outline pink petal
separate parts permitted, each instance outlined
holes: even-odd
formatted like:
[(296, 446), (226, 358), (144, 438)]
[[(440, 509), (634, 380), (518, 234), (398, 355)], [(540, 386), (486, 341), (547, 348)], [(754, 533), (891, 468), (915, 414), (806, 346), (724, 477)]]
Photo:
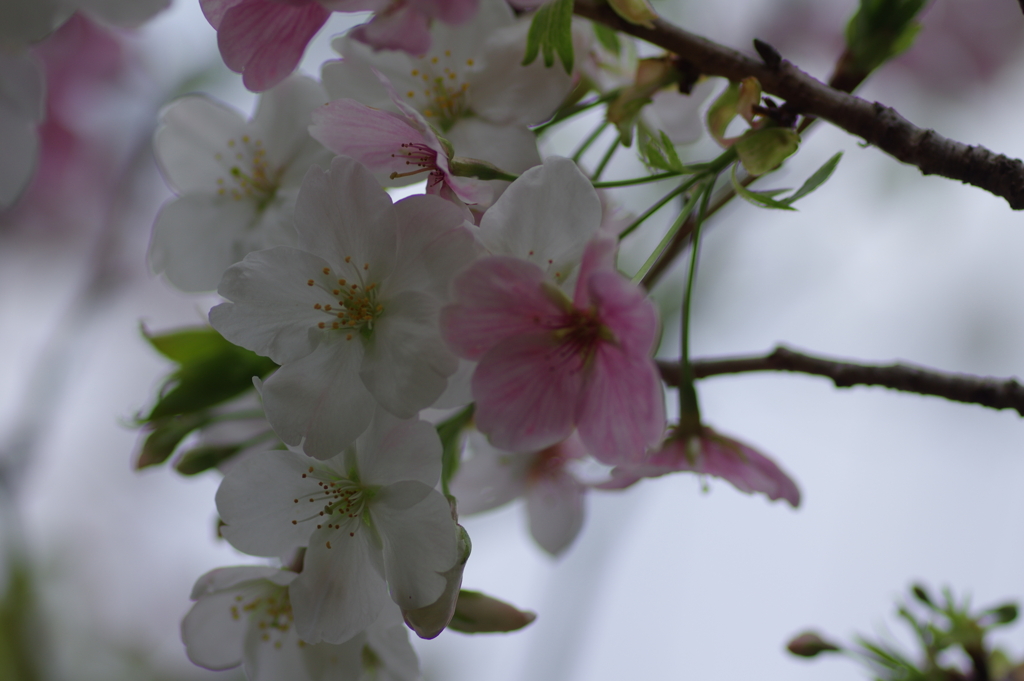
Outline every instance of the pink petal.
[(501, 256), (491, 256), (479, 260), (455, 278), (452, 285), (454, 304), (443, 309), (441, 315), (442, 336), (456, 354), (466, 359), (478, 359), (500, 342), (519, 334), (529, 334), (547, 328), (562, 312), (543, 292), (544, 273), (537, 266), (516, 258)]
[[(647, 463), (655, 469), (645, 471), (646, 475), (666, 473), (672, 471), (691, 471), (723, 478), (745, 493), (761, 492), (773, 500), (784, 499), (794, 507), (800, 504), (800, 492), (794, 481), (772, 460), (745, 444), (718, 433), (706, 426), (700, 439), (699, 452), (693, 462), (686, 455), (685, 439), (670, 439), (660, 451), (651, 456)], [(654, 472), (660, 467), (661, 473)]]
[(570, 352), (549, 333), (520, 334), (497, 345), (483, 356), (472, 379), (472, 389), (476, 404), (476, 422), (480, 431), (486, 434), (495, 447), (511, 451), (536, 451), (564, 440), (572, 432), (575, 408), (583, 385), (582, 359), (578, 354)]
[(233, 7), (247, 1), (245, 0), (199, 0), (202, 11), (205, 17), (214, 29), (218, 29), (225, 13)]
[(266, 0), (245, 0), (223, 13), (218, 30), (218, 45), (225, 64), (232, 70), (243, 74), (243, 83), (250, 91), (259, 92), (270, 88), (288, 76), (297, 66), (308, 43), (326, 21), (331, 12), (312, 0), (304, 4), (296, 5)]
[(656, 308), (640, 287), (634, 285), (616, 272), (600, 271), (587, 278), (587, 288), (590, 300), (597, 306), (600, 321), (611, 331), (617, 345), (630, 354), (648, 356), (654, 351), (658, 325)]
[(331, 102), (313, 112), (310, 130), (311, 136), (333, 152), (354, 158), (375, 172), (407, 172), (415, 169), (401, 153), (403, 144), (416, 144), (429, 146), (427, 137), (413, 126), (405, 117), (392, 113), (371, 108), (351, 99), (343, 99)]
[(589, 275), (599, 272), (616, 272), (617, 239), (596, 237), (587, 242), (582, 258), (574, 295), (574, 306), (581, 309), (587, 308), (594, 302), (589, 290)]
[(644, 455), (647, 448), (659, 442), (664, 433), (665, 424), (664, 401), (660, 379), (657, 369), (646, 353), (629, 352), (627, 348), (602, 341), (594, 350), (593, 365), (581, 393), (577, 415), (577, 424), (581, 440), (597, 460), (610, 464), (618, 464), (639, 461)]
[(376, 50), (401, 50), (416, 56), (424, 56), (432, 44), (429, 29), (430, 20), (428, 16), (407, 4), (386, 12), (376, 14), (370, 22), (357, 27), (349, 33), (351, 37), (372, 47)]

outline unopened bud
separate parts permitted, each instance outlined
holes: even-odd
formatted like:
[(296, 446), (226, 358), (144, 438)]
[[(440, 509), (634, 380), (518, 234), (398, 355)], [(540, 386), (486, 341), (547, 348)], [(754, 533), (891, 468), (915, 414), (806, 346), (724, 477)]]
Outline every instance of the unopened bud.
[(987, 612), (996, 624), (1008, 624), (1016, 620), (1019, 613), (1017, 604), (1012, 603), (1008, 603), (992, 609)]
[(536, 620), (536, 613), (522, 611), (507, 603), (478, 592), (465, 590), (460, 592), (454, 616), (449, 625), (451, 629), (465, 633), (489, 633), (514, 631), (524, 627)]
[(456, 611), (456, 605), (459, 598), (464, 569), (471, 552), (471, 544), (468, 534), (463, 527), (458, 525), (459, 534), (458, 545), (459, 556), (455, 565), (442, 575), (446, 581), (446, 588), (438, 600), (431, 604), (417, 609), (402, 611), (405, 622), (421, 639), (432, 639), (439, 635), (450, 623)]
[(472, 177), (484, 180), (502, 180), (511, 182), (517, 179), (517, 176), (506, 172), (500, 169), (488, 162), (480, 160), (461, 157), (450, 158), (449, 164), (450, 170), (453, 175), (463, 177)]
[(841, 650), (840, 647), (822, 638), (815, 632), (806, 632), (797, 636), (788, 643), (787, 648), (792, 654), (803, 657), (814, 657), (823, 652), (833, 652)]
[(930, 606), (934, 604), (925, 587), (919, 584), (914, 584), (912, 587), (912, 594), (921, 602)]

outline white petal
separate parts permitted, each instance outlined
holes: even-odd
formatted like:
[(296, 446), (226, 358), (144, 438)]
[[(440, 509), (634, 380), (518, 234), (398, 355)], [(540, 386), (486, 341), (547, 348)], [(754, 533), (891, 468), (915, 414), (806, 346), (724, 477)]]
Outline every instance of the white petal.
[(349, 38), (340, 37), (334, 40), (335, 45), (343, 44), (342, 50), (352, 53), (341, 60), (332, 60), (325, 63), (321, 71), (322, 81), (331, 101), (341, 99), (353, 99), (373, 108), (398, 113), (399, 109), (392, 103), (390, 95), (382, 84), (378, 76), (373, 72), (374, 68), (386, 76), (398, 91), (408, 91), (409, 86), (415, 82), (410, 74), (409, 58), (407, 54), (383, 50), (374, 57), (368, 60), (364, 52), (371, 54), (370, 48)]
[(210, 313), (210, 324), (230, 341), (282, 364), (295, 361), (309, 354), (324, 335), (318, 331), (318, 323), (332, 319), (330, 315), (314, 306), (336, 302), (333, 296), (319, 286), (308, 284), (311, 280), (320, 283), (323, 278), (322, 271), (329, 263), (314, 255), (294, 248), (280, 247), (248, 254), (244, 261), (233, 266), (226, 271), (217, 292), (231, 302), (214, 307)]
[(567, 274), (579, 263), (586, 243), (599, 229), (602, 214), (600, 202), (592, 186), (573, 161), (559, 157), (550, 157), (540, 166), (528, 170), (513, 183), (483, 217), (478, 235), (483, 245), (494, 254), (515, 256), (533, 262), (549, 273), (560, 272), (562, 282), (569, 278)]
[(433, 403), (433, 408), (440, 409), (448, 409), (466, 406), (472, 399), (471, 382), (477, 363), (469, 360), (459, 359), (459, 363), (455, 373), (448, 377), (448, 382), (445, 392)]
[(708, 79), (696, 84), (689, 95), (684, 95), (673, 89), (660, 90), (653, 95), (651, 103), (643, 108), (641, 115), (645, 123), (655, 130), (664, 131), (674, 144), (687, 144), (697, 141), (702, 135), (704, 130), (701, 106), (710, 95), (717, 85), (716, 81)]
[(376, 403), (364, 386), (358, 372), (363, 358), (362, 346), (358, 339), (322, 345), (306, 357), (281, 367), (263, 383), (263, 399), (268, 421), (285, 444), (292, 446), (301, 445), (306, 454), (321, 459), (331, 459), (350, 445), (369, 425)]
[(384, 301), (384, 313), (377, 320), (362, 363), (360, 375), (366, 388), (381, 405), (400, 418), (411, 418), (421, 410), (430, 406), (445, 390), (448, 376), (454, 373), (458, 365), (457, 359), (442, 341), (438, 327), (439, 301), (428, 295), (415, 291), (406, 291)]
[(254, 132), (262, 142), (272, 167), (287, 166), (294, 174), (293, 178), (283, 179), (282, 183), (299, 184), (311, 164), (320, 161), (327, 165), (333, 156), (308, 135), (312, 111), (327, 102), (327, 96), (320, 84), (308, 77), (293, 75), (261, 95), (252, 122)]
[(308, 643), (326, 642), (336, 644), (346, 641), (372, 624), (388, 601), (384, 580), (374, 567), (371, 552), (380, 552), (369, 544), (367, 538), (368, 532), (364, 529), (342, 543), (332, 542), (332, 548), (326, 548), (326, 542), (333, 533), (323, 530), (314, 533), (305, 556), (303, 572), (291, 585), (289, 590), (295, 618), (295, 625), (300, 637)]
[(384, 543), (384, 555), (385, 569), (392, 600), (405, 610), (414, 609), (434, 603), (444, 591), (446, 583), (443, 573), (453, 567), (457, 559), (456, 540), (456, 525), (451, 515), (450, 505), (441, 494), (420, 482), (403, 481), (383, 488), (370, 506), (371, 517)]
[(451, 482), (450, 491), (457, 498), (459, 514), (471, 514), (496, 508), (526, 493), (527, 472), (535, 457), (531, 454), (505, 452), (491, 446), (478, 431), (472, 431), (468, 438), (473, 457), (462, 463)]
[(268, 566), (261, 566), (251, 565), (220, 568), (209, 571), (199, 578), (193, 588), (190, 598), (196, 600), (203, 596), (230, 589), (248, 581), (271, 579), (274, 583), (287, 584), (297, 575), (291, 572)]
[(230, 608), (237, 603), (235, 597), (238, 592), (233, 590), (206, 596), (197, 602), (186, 615), (181, 626), (182, 639), (185, 644), (188, 657), (196, 665), (212, 670), (221, 670), (233, 668), (241, 664), (243, 643), (248, 624), (247, 618), (234, 619)]
[(372, 425), (357, 444), (359, 474), (363, 484), (385, 486), (401, 480), (416, 480), (431, 488), (435, 486), (440, 478), (442, 447), (435, 428), (431, 424), (418, 420), (399, 420), (379, 409)]
[(154, 146), (157, 162), (168, 184), (179, 194), (194, 193), (215, 194), (218, 188), (217, 179), (227, 180), (228, 173), (224, 156), (229, 150), (227, 144), (230, 139), (240, 140), (250, 129), (239, 112), (203, 95), (188, 95), (173, 102), (161, 114), (161, 125), (155, 134)]
[[(392, 606), (387, 606), (380, 619), (367, 631), (369, 645), (373, 651), (384, 664), (384, 674), (379, 681), (415, 681), (420, 678), (418, 659), (410, 643), (409, 631), (401, 621), (399, 611)], [(392, 613), (397, 616), (398, 622), (392, 622)]]
[(547, 69), (541, 59), (537, 59), (528, 66), (523, 66), (529, 22), (522, 21), (489, 37), (483, 56), (484, 65), (471, 79), (472, 108), (481, 118), (500, 124), (534, 125), (547, 120), (571, 91), (573, 84), (572, 77), (558, 65)]
[(517, 174), (523, 173), (530, 168), (541, 164), (535, 134), (524, 126), (493, 123), (480, 118), (463, 118), (456, 122), (446, 134), (447, 139), (451, 142), (457, 156), (483, 160), (490, 162), (506, 172)]
[(162, 207), (155, 221), (148, 255), (150, 267), (154, 274), (164, 273), (173, 286), (187, 292), (209, 291), (216, 289), (228, 267), (245, 257), (242, 242), (258, 218), (255, 205), (249, 201), (236, 201), (228, 197), (200, 194), (191, 194), (170, 201)]
[(282, 632), (273, 628), (263, 629), (257, 626), (250, 626), (247, 631), (243, 646), (243, 656), (244, 668), (248, 681), (316, 681), (316, 677), (310, 674), (306, 664), (307, 651), (316, 647), (301, 642), (293, 627), (286, 632)]
[(311, 460), (307, 457), (287, 451), (265, 451), (245, 458), (226, 475), (215, 496), (219, 515), (226, 524), (222, 529), (222, 534), (235, 548), (248, 554), (262, 556), (281, 556), (295, 548), (305, 545), (316, 528), (318, 513), (324, 506), (317, 479), (307, 476)]
[[(390, 197), (362, 164), (348, 157), (335, 157), (327, 173), (315, 167), (310, 169), (303, 182), (295, 208), (295, 221), (301, 248), (325, 258), (341, 272), (354, 268), (369, 282), (382, 282), (393, 271), (396, 241), (394, 208)], [(351, 258), (350, 267), (344, 268), (345, 258)], [(339, 275), (357, 281), (356, 276)]]
[(557, 555), (570, 545), (581, 529), (584, 517), (583, 498), (585, 488), (568, 473), (562, 471), (555, 475), (539, 479), (530, 486), (527, 492), (527, 507), (531, 534), (540, 546), (552, 555)]
[(405, 198), (395, 204), (398, 230), (398, 254), (394, 272), (386, 283), (385, 292), (413, 290), (431, 294), (440, 301), (447, 301), (451, 279), (462, 269), (470, 264), (483, 253), (472, 232), (462, 226), (466, 224), (462, 211), (450, 202), (433, 195), (417, 195)]
[[(362, 632), (340, 645), (324, 643), (305, 646), (303, 650), (303, 668), (311, 681), (361, 681), (364, 677), (363, 649), (367, 642), (366, 632)], [(283, 672), (274, 677), (268, 677), (267, 681), (291, 681), (293, 677)]]

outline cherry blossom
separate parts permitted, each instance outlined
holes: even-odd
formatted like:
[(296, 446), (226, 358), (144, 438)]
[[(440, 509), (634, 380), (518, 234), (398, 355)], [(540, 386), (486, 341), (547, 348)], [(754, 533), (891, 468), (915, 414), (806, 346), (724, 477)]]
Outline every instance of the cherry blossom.
[(298, 634), (307, 643), (341, 643), (371, 624), (391, 599), (406, 611), (436, 603), (448, 586), (444, 573), (457, 564), (457, 532), (448, 501), (433, 488), (440, 476), (441, 445), (433, 426), (418, 420), (400, 421), (380, 411), (371, 428), (343, 453), (323, 462), (291, 451), (271, 451), (245, 459), (228, 472), (216, 495), (218, 510), (225, 523), (221, 533), (233, 546), (251, 555), (280, 556), (299, 546), (308, 545), (302, 573), (289, 587)]
[(288, 589), (298, 573), (270, 567), (240, 566), (216, 569), (200, 577), (193, 590), (192, 600), (197, 601), (182, 622), (182, 636), (189, 658), (197, 665), (213, 670), (224, 670), (242, 665), (249, 681), (277, 681), (284, 679), (299, 681), (328, 681), (333, 679), (414, 681), (418, 676), (418, 663), (398, 614), (397, 607), (385, 608), (380, 617), (365, 630), (338, 645), (326, 643), (310, 644), (299, 638), (294, 625), (295, 616)]
[(327, 165), (332, 155), (308, 135), (306, 130), (311, 112), (327, 100), (320, 86), (309, 78), (295, 76), (262, 95), (252, 120), (248, 122), (237, 112), (203, 95), (189, 95), (174, 102), (164, 111), (155, 140), (156, 157), (167, 182), (179, 196), (163, 206), (155, 221), (149, 252), (150, 266), (155, 273), (164, 273), (172, 284), (185, 291), (214, 290), (227, 267), (243, 259), (248, 252), (280, 245), (293, 245), (297, 239), (291, 219), (301, 180), (312, 165)]
[(474, 179), (455, 176), (450, 167), (452, 150), (434, 131), (419, 113), (401, 103), (396, 96), (394, 101), (402, 113), (397, 114), (372, 108), (350, 99), (336, 100), (314, 111), (310, 134), (330, 150), (356, 159), (378, 174), (378, 180), (383, 184), (396, 184), (388, 181), (403, 178), (419, 178), (421, 173), (427, 173), (427, 192), (449, 200), (463, 208), (468, 204), (488, 203), (493, 191), (484, 183)]
[(232, 342), (267, 356), (282, 366), (261, 385), (267, 418), (285, 444), (302, 448), (307, 454), (324, 459), (337, 455), (365, 430), (378, 404), (399, 418), (410, 418), (439, 398), (459, 363), (440, 338), (437, 314), (447, 300), (450, 278), (476, 256), (474, 237), (463, 226), (464, 216), (455, 206), (434, 196), (413, 196), (394, 204), (366, 168), (351, 158), (337, 157), (328, 173), (313, 167), (306, 176), (295, 208), (298, 248), (281, 247), (253, 253), (227, 271), (218, 291), (231, 302), (216, 306), (210, 313), (211, 324)]
[(584, 517), (584, 497), (587, 487), (572, 473), (570, 463), (586, 458), (587, 452), (575, 434), (564, 441), (535, 452), (516, 453), (499, 450), (490, 445), (477, 432), (469, 434), (468, 444), (473, 456), (461, 464), (451, 484), (451, 492), (458, 498), (460, 511), (464, 514), (474, 514), (495, 508), (525, 496), (530, 533), (539, 546), (554, 557), (561, 554), (575, 539), (581, 529)]
[(326, 22), (332, 11), (355, 12), (368, 10), (378, 12), (371, 21), (353, 30), (353, 37), (378, 49), (400, 49), (416, 54), (423, 54), (430, 46), (429, 27), (434, 18), (453, 25), (469, 20), (475, 12), (478, 0), (199, 0), (206, 18), (217, 31), (219, 52), (228, 68), (243, 75), (243, 83), (248, 89), (258, 92), (271, 88), (295, 70), (309, 42)]
[[(615, 240), (591, 238), (577, 266), (575, 257), (584, 242), (578, 237), (595, 235), (601, 222), (601, 205), (591, 185), (571, 161), (558, 158), (529, 171), (516, 181), (482, 219), (480, 241), (495, 255), (483, 258), (459, 274), (453, 282), (453, 303), (442, 311), (442, 330), (446, 341), (461, 358), (480, 361), (472, 378), (477, 425), (495, 447), (511, 451), (537, 451), (566, 439), (575, 426), (584, 445), (600, 461), (611, 464), (640, 460), (647, 447), (660, 441), (665, 424), (661, 382), (651, 356), (657, 336), (657, 313), (642, 291), (619, 274), (615, 267)], [(566, 291), (572, 279), (575, 283), (571, 299)]]
[(432, 31), (434, 47), (419, 59), (402, 52), (372, 51), (349, 36), (336, 38), (333, 45), (343, 58), (324, 64), (322, 77), (331, 99), (354, 99), (369, 106), (397, 113), (401, 111), (371, 69), (383, 75), (404, 104), (416, 110), (448, 139), (459, 156), (486, 160), (508, 172), (519, 173), (540, 163), (535, 136), (527, 127), (546, 121), (569, 94), (574, 80), (561, 69), (546, 69), (540, 61), (522, 67), (529, 21), (517, 21), (504, 0), (482, 0), (474, 20), (456, 27), (436, 23)]
[(700, 436), (690, 436), (677, 431), (671, 434), (660, 449), (650, 454), (644, 461), (619, 467), (613, 470), (613, 481), (600, 487), (618, 489), (630, 486), (642, 478), (662, 476), (669, 473), (687, 471), (725, 479), (742, 492), (763, 494), (772, 500), (784, 499), (793, 507), (799, 506), (801, 495), (794, 481), (771, 459), (744, 443), (719, 433), (708, 426), (701, 426)]

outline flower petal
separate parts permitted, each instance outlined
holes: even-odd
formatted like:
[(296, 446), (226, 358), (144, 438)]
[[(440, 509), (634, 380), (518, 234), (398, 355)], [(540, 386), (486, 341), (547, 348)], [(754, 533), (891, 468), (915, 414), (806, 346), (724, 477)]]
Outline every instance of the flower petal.
[[(396, 245), (395, 212), (390, 198), (364, 166), (352, 158), (335, 157), (328, 172), (312, 167), (304, 179), (295, 208), (295, 221), (299, 239), (299, 247), (323, 257), (344, 277), (353, 281), (376, 282), (380, 285), (393, 271)], [(346, 258), (353, 262), (346, 267)]]
[(596, 348), (586, 383), (581, 390), (577, 421), (580, 438), (595, 458), (604, 463), (615, 464), (639, 461), (645, 454), (647, 448), (660, 442), (665, 430), (664, 398), (659, 374), (652, 360), (644, 354), (629, 352), (624, 348), (603, 341)]
[(301, 446), (305, 453), (319, 459), (329, 459), (343, 451), (369, 426), (375, 407), (375, 401), (363, 385), (358, 373), (363, 357), (362, 344), (357, 340), (339, 342), (322, 345), (306, 357), (281, 367), (263, 383), (263, 401), (268, 421), (285, 444), (292, 446)]
[(231, 590), (206, 596), (193, 605), (182, 621), (181, 634), (189, 659), (196, 665), (215, 671), (228, 669), (239, 666), (242, 662), (243, 643), (248, 626), (248, 619), (234, 619), (231, 609), (236, 603), (235, 598), (238, 591)]
[(371, 517), (383, 541), (385, 570), (392, 600), (405, 610), (420, 608), (435, 603), (445, 590), (446, 580), (443, 574), (454, 566), (458, 557), (456, 548), (457, 534), (449, 503), (440, 493), (418, 481), (401, 481), (383, 488), (378, 494), (370, 508)]
[(358, 466), (360, 478), (366, 485), (384, 486), (403, 480), (415, 480), (431, 488), (435, 486), (440, 478), (442, 447), (435, 428), (431, 424), (418, 420), (400, 420), (382, 410), (378, 410), (371, 426), (357, 443)]
[(300, 638), (308, 643), (324, 642), (339, 644), (351, 638), (372, 624), (389, 601), (383, 578), (374, 566), (375, 558), (371, 555), (380, 551), (369, 544), (368, 533), (364, 528), (342, 543), (336, 543), (327, 549), (327, 538), (338, 534), (325, 529), (315, 532), (306, 553), (303, 571), (290, 587), (289, 592), (295, 618), (295, 626)]
[(450, 485), (450, 491), (458, 500), (458, 510), (460, 514), (472, 514), (497, 508), (525, 494), (527, 475), (533, 459), (533, 454), (513, 453), (493, 448), (478, 432), (471, 432), (468, 437), (469, 448), (473, 453), (470, 459), (461, 463)]
[(479, 260), (456, 277), (452, 284), (454, 303), (441, 310), (441, 332), (446, 342), (462, 358), (476, 360), (497, 344), (508, 338), (546, 328), (551, 320), (561, 315), (561, 311), (543, 292), (544, 273), (537, 266), (516, 258), (493, 256)]
[(445, 390), (448, 376), (454, 373), (459, 361), (447, 348), (441, 338), (437, 323), (439, 303), (428, 295), (415, 291), (406, 291), (385, 300), (383, 312), (376, 322), (361, 366), (360, 375), (366, 388), (381, 405), (400, 418), (411, 418), (421, 410), (430, 406)]
[(200, 193), (215, 195), (219, 186), (216, 180), (224, 179), (227, 174), (225, 166), (215, 155), (224, 151), (229, 140), (241, 138), (250, 129), (240, 113), (204, 95), (189, 95), (178, 99), (164, 109), (154, 139), (154, 148), (157, 161), (164, 178), (177, 194)]
[(311, 333), (327, 315), (313, 306), (324, 300), (324, 292), (308, 283), (314, 276), (318, 281), (323, 268), (329, 264), (318, 256), (293, 248), (280, 247), (251, 253), (243, 261), (227, 269), (218, 289), (219, 294), (230, 301), (212, 308), (209, 321), (227, 340), (265, 356), (280, 364), (296, 361), (312, 352), (320, 336)]
[(495, 346), (482, 357), (472, 380), (473, 395), (477, 403), (475, 417), (477, 426), (497, 448), (512, 451), (537, 451), (565, 439), (572, 431), (577, 404), (583, 384), (582, 360), (578, 355), (567, 350), (548, 333), (519, 334)]
[(536, 542), (551, 555), (557, 556), (573, 542), (582, 527), (584, 516), (583, 497), (586, 488), (566, 471), (561, 470), (542, 477), (532, 482), (528, 487), (526, 495), (530, 532)]

